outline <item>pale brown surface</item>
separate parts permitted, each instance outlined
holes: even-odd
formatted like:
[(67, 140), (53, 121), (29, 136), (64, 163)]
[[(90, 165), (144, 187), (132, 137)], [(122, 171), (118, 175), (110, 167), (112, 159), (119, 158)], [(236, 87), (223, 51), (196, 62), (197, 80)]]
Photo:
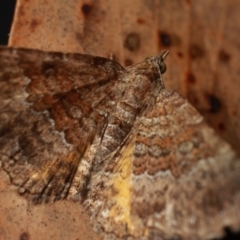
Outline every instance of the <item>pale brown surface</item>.
[(9, 186), (9, 182), (7, 174), (1, 170), (0, 177), (1, 177), (0, 186), (0, 239), (2, 240), (6, 239), (11, 240), (18, 239), (25, 240), (32, 239), (36, 240), (49, 239), (53, 239), (62, 240), (66, 239), (83, 240), (87, 239), (91, 240), (98, 239), (97, 234), (93, 232), (90, 223), (89, 218), (84, 211), (80, 204), (72, 202), (66, 201), (55, 202), (54, 204), (45, 204), (34, 206), (28, 204), (25, 198), (19, 196), (14, 188)]
[[(228, 1), (170, 1), (166, 0), (158, 1), (141, 1), (137, 0), (131, 1), (111, 1), (103, 0), (97, 1), (65, 0), (61, 1), (45, 0), (19, 0), (16, 10), (15, 17), (8, 45), (20, 47), (36, 48), (46, 50), (89, 53), (106, 57), (113, 53), (117, 61), (125, 65), (142, 60), (147, 56), (156, 54), (162, 49), (170, 49), (171, 53), (167, 60), (168, 70), (164, 78), (166, 86), (176, 90), (188, 97), (191, 102), (200, 109), (207, 119), (235, 148), (239, 152), (239, 143), (240, 139), (239, 124), (240, 115), (239, 104), (239, 93), (240, 81), (238, 76), (239, 60), (239, 25), (238, 20), (240, 3), (236, 0)], [(81, 212), (79, 204), (68, 203), (67, 207), (62, 203), (41, 207), (34, 207), (31, 213), (25, 215), (27, 207), (25, 200), (12, 192), (6, 179), (1, 189), (0, 201), (4, 201), (1, 205), (0, 216), (7, 216), (0, 219), (3, 224), (4, 231), (0, 231), (3, 234), (11, 234), (15, 240), (23, 232), (29, 232), (30, 239), (34, 239), (38, 236), (42, 239), (51, 239), (48, 232), (65, 233), (67, 228), (60, 224), (72, 226), (68, 217), (75, 213), (78, 219), (75, 226), (78, 231), (69, 231), (69, 234), (76, 234), (72, 239), (87, 239), (82, 230)], [(41, 216), (45, 219), (52, 211), (59, 214), (58, 219), (66, 219), (66, 221), (50, 221), (52, 225), (47, 229), (36, 220)], [(34, 228), (39, 230), (32, 238)], [(160, 36), (164, 37), (166, 41), (162, 41)], [(40, 208), (40, 213), (34, 210)], [(55, 205), (57, 210), (52, 210)], [(131, 37), (132, 41), (126, 41)], [(5, 204), (9, 203), (8, 209)], [(23, 206), (23, 210), (19, 206)]]

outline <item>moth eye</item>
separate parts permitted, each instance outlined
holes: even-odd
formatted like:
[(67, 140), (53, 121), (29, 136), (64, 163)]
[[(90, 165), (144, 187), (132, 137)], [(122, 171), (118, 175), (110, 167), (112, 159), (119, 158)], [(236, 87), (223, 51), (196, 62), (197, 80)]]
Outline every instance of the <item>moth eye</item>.
[(162, 62), (158, 65), (160, 66), (160, 70), (162, 74), (165, 73), (167, 68), (165, 63), (163, 62)]

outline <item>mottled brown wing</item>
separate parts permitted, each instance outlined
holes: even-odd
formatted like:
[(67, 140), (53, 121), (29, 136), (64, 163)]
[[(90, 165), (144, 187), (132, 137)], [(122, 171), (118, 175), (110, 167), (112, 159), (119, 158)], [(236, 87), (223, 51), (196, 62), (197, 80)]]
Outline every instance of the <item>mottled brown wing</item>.
[(239, 230), (240, 224), (239, 212), (240, 208), (240, 161), (233, 149), (210, 128), (206, 124), (196, 110), (183, 98), (178, 93), (168, 90), (162, 89), (159, 95), (143, 115), (138, 118), (128, 142), (117, 159), (113, 159), (115, 166), (112, 174), (108, 174), (108, 168), (93, 180), (91, 193), (86, 204), (90, 211), (97, 230), (103, 233), (106, 239), (140, 239), (144, 240), (161, 239), (211, 239), (223, 236), (224, 226)]
[(114, 100), (117, 96), (115, 85), (118, 77), (124, 70), (121, 66), (111, 60), (86, 55), (76, 54), (51, 53), (33, 50), (0, 47), (0, 159), (2, 168), (8, 173), (12, 183), (18, 186), (20, 193), (28, 195), (35, 202), (52, 201), (66, 197), (71, 184), (71, 195), (75, 194), (85, 184), (84, 178), (90, 171), (92, 158), (96, 149), (92, 147), (91, 152), (87, 151), (94, 142), (99, 140), (107, 120), (107, 116), (114, 108)]

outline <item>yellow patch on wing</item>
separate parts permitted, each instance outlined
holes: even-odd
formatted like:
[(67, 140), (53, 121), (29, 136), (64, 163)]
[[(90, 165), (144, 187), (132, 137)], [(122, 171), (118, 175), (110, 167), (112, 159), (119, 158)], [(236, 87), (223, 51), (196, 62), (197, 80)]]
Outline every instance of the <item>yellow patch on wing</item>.
[(113, 200), (117, 203), (111, 208), (110, 215), (115, 221), (115, 222), (119, 223), (121, 222), (125, 225), (126, 225), (130, 232), (132, 232), (136, 231), (135, 226), (130, 216), (131, 205), (132, 191), (132, 159), (134, 143), (136, 141), (131, 141), (126, 147), (123, 151), (121, 155), (118, 160), (118, 163), (116, 167), (114, 176), (112, 179), (114, 188), (117, 192), (117, 194), (113, 196)]

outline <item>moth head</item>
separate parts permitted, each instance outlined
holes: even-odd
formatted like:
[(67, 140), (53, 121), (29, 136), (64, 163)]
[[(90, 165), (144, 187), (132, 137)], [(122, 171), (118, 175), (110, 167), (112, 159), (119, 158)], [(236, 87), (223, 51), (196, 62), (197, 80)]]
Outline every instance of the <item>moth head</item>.
[(170, 52), (166, 50), (162, 52), (157, 56), (153, 57), (149, 57), (145, 59), (149, 61), (150, 61), (152, 65), (153, 65), (159, 69), (161, 74), (165, 73), (167, 69), (167, 67), (164, 61), (167, 56), (169, 53)]

